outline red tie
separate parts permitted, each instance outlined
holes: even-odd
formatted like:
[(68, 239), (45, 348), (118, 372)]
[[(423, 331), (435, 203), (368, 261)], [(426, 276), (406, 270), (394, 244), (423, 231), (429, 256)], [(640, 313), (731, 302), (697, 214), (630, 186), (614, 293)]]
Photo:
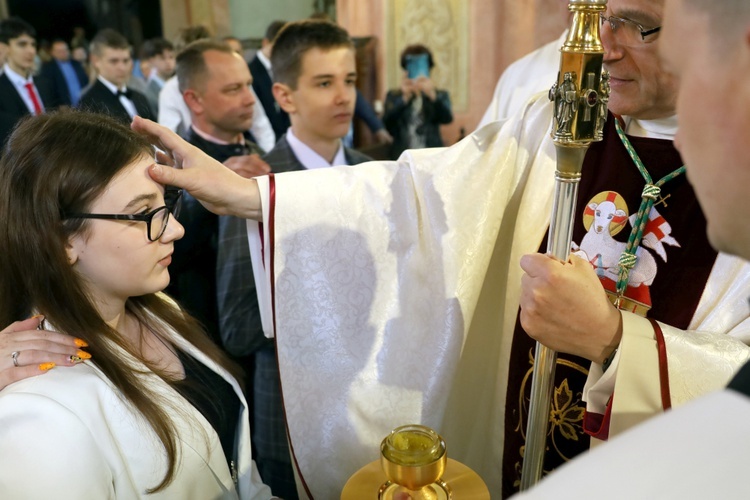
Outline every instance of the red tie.
[(43, 111), (35, 90), (33, 82), (27, 82), (25, 86), (33, 104), (34, 110), (34, 115), (40, 115)]

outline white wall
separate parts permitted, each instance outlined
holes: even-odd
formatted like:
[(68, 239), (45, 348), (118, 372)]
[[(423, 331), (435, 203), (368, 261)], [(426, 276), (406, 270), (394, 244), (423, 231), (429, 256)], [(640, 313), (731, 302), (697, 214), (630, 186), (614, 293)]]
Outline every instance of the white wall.
[(293, 21), (309, 17), (314, 11), (313, 0), (229, 0), (232, 34), (239, 38), (262, 38), (269, 23), (275, 20)]

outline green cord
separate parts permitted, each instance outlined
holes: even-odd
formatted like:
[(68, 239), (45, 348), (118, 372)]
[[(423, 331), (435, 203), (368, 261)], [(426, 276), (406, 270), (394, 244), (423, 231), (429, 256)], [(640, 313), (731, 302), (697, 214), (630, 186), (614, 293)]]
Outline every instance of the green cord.
[(649, 215), (655, 201), (660, 197), (661, 186), (685, 172), (685, 166), (680, 167), (654, 183), (649, 173), (622, 129), (619, 117), (616, 117), (615, 122), (617, 134), (643, 177), (646, 183), (642, 193), (642, 200), (625, 249), (618, 262), (619, 272), (616, 288), (617, 292), (617, 298), (615, 305), (619, 307), (619, 302), (627, 287), (629, 272), (636, 265), (637, 259), (635, 253), (640, 245), (645, 227), (649, 220)]

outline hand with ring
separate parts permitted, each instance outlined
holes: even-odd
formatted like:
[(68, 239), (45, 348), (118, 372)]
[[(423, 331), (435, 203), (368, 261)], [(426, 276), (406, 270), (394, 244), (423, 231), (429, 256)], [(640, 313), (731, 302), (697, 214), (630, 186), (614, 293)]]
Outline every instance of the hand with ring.
[(42, 316), (37, 316), (13, 323), (0, 332), (0, 390), (12, 383), (29, 377), (45, 373), (51, 368), (57, 366), (61, 367), (72, 366), (91, 356), (80, 348), (87, 346), (85, 342), (76, 338), (56, 332), (38, 329), (43, 320)]

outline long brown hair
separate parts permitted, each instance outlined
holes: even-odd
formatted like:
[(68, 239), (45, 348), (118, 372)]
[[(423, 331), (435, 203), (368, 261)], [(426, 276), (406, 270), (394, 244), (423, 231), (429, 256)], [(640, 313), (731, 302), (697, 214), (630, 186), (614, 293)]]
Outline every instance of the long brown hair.
[[(98, 313), (80, 278), (68, 261), (66, 247), (69, 237), (87, 231), (87, 221), (80, 219), (61, 220), (64, 213), (85, 212), (123, 168), (154, 152), (148, 142), (125, 126), (104, 115), (68, 110), (28, 118), (19, 125), (8, 141), (0, 161), (0, 301), (0, 324), (5, 325), (28, 316), (34, 311), (41, 313), (59, 330), (85, 340), (97, 366), (147, 420), (164, 446), (169, 461), (166, 476), (151, 492), (162, 490), (173, 480), (177, 467), (178, 443), (174, 424), (160, 402), (131, 369), (119, 359), (116, 345), (131, 354), (168, 382), (170, 378), (149, 363), (115, 330), (109, 327)], [(159, 321), (168, 325), (217, 363), (236, 375), (238, 368), (206, 335), (196, 321), (155, 294), (129, 298), (125, 308), (146, 327), (154, 331), (164, 330)]]

